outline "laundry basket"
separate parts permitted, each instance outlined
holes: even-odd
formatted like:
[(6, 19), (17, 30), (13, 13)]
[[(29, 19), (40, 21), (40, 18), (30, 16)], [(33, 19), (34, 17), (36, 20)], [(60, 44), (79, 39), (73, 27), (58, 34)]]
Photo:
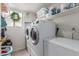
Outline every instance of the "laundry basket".
[(0, 56), (11, 56), (12, 52), (13, 54), (13, 50), (12, 46), (0, 46)]

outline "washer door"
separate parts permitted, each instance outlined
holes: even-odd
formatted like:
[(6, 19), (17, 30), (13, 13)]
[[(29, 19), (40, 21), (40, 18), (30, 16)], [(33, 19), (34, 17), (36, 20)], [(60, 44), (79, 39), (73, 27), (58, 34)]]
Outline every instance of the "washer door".
[(29, 36), (29, 31), (30, 30), (26, 29), (26, 35)]
[(34, 27), (31, 29), (30, 36), (31, 36), (33, 45), (37, 45), (39, 42), (39, 33), (36, 27)]

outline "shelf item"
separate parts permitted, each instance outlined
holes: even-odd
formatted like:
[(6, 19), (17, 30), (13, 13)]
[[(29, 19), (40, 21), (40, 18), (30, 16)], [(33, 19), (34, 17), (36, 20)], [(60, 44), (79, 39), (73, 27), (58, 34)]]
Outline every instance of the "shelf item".
[(48, 13), (49, 9), (47, 8), (42, 8), (35, 14), (37, 14), (37, 18), (40, 18), (38, 19), (43, 18), (44, 18), (47, 13)]
[(48, 13), (49, 15), (53, 15), (57, 14), (61, 12), (61, 9), (59, 8), (53, 7), (55, 8), (50, 9)]
[(72, 8), (76, 6), (75, 3), (70, 3), (66, 4), (67, 5), (63, 8), (65, 9), (68, 9)]
[(1, 43), (6, 41), (6, 37), (5, 36), (2, 40), (0, 36), (0, 46), (1, 44)]
[(76, 7), (69, 9), (57, 14), (49, 16), (45, 19), (49, 20), (54, 20), (61, 17), (74, 14), (79, 12), (79, 6), (76, 6)]

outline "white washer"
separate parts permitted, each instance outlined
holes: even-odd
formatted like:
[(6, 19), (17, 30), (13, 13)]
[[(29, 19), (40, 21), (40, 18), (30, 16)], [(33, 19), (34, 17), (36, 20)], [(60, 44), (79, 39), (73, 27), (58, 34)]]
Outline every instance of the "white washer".
[(48, 38), (52, 38), (55, 37), (56, 27), (55, 23), (54, 23), (50, 21), (40, 20), (41, 21), (36, 21), (32, 27), (31, 30), (30, 34), (31, 38), (31, 55), (34, 56), (43, 56), (44, 55), (43, 46), (43, 40)]

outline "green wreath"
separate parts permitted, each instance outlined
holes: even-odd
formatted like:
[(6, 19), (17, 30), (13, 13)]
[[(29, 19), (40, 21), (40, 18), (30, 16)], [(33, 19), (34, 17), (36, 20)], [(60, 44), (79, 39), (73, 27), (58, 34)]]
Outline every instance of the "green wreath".
[(16, 12), (12, 12), (10, 16), (11, 16), (11, 19), (15, 22), (20, 20), (20, 15)]

